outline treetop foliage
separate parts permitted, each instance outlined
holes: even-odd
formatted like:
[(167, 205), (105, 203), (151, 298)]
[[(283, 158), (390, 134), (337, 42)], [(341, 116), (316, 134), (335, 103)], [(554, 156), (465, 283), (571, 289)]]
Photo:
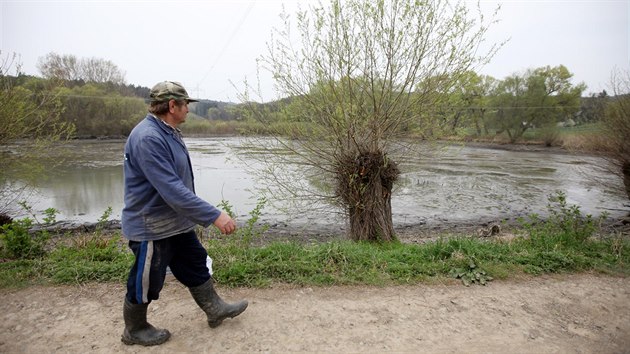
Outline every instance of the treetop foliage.
[(39, 58), (37, 66), (44, 78), (51, 79), (56, 79), (68, 81), (76, 81), (80, 80), (86, 82), (106, 83), (108, 82), (120, 85), (125, 84), (125, 73), (111, 61), (99, 58), (77, 58), (76, 56), (67, 54), (62, 55), (52, 52), (43, 57)]

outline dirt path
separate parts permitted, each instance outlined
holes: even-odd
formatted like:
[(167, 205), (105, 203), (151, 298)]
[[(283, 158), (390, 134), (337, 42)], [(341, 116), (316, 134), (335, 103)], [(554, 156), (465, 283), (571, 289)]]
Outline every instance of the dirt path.
[(167, 328), (172, 332), (172, 340), (159, 347), (126, 346), (119, 341), (122, 329), (121, 298), (124, 291), (122, 285), (98, 284), (79, 287), (36, 287), (20, 290), (0, 290), (0, 353), (133, 353), (316, 352), (337, 352), (516, 353), (630, 353), (630, 279), (583, 274), (536, 278), (516, 281), (494, 281), (487, 287), (452, 284), (408, 286), (380, 288), (368, 287), (295, 288), (283, 286), (269, 289), (226, 289), (218, 285), (219, 291), (226, 300), (249, 298), (250, 308), (238, 318), (226, 321), (218, 329), (210, 329), (186, 289), (174, 280), (168, 282), (159, 301), (151, 304), (149, 318), (154, 325)]

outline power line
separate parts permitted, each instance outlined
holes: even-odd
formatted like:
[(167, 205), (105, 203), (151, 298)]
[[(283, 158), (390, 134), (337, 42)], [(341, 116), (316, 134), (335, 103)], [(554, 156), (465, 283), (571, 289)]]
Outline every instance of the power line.
[(230, 35), (229, 39), (225, 43), (223, 47), (219, 52), (218, 55), (208, 70), (204, 75), (197, 83), (196, 88), (199, 92), (199, 87), (212, 71), (227, 50), (227, 49), (242, 26), (255, 4), (256, 0), (252, 0), (249, 5), (238, 24), (233, 30)]

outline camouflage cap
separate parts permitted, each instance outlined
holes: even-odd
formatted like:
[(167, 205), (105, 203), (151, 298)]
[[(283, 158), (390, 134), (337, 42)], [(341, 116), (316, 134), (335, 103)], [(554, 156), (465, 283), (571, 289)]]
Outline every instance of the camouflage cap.
[(169, 81), (164, 81), (157, 84), (151, 89), (150, 94), (150, 102), (162, 102), (172, 100), (185, 100), (189, 102), (198, 102), (198, 100), (190, 98), (187, 92), (181, 84), (177, 82)]

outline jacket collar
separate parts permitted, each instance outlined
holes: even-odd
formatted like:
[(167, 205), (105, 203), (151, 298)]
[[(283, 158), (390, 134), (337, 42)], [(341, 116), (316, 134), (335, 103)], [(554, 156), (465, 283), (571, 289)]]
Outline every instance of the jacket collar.
[(181, 138), (182, 138), (182, 134), (180, 129), (178, 128), (173, 127), (160, 118), (150, 113), (147, 116), (147, 118), (152, 118), (156, 123), (159, 127), (167, 133), (172, 135), (174, 134)]

